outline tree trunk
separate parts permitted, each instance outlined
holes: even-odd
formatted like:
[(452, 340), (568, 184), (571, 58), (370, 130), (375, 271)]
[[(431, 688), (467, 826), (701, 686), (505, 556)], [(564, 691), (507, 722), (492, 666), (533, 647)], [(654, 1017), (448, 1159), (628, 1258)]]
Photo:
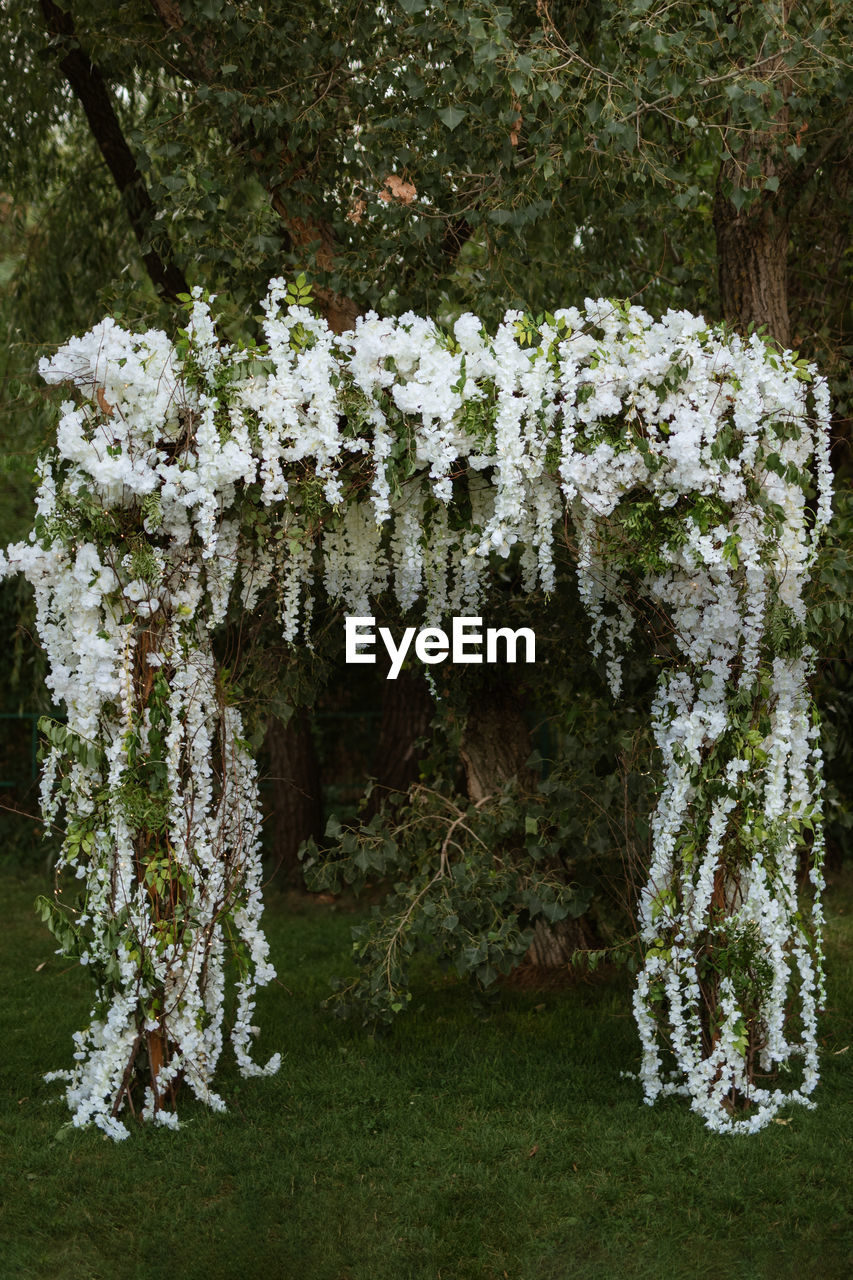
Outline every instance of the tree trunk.
[(574, 953), (594, 948), (597, 940), (595, 932), (585, 921), (583, 917), (575, 918), (569, 917), (551, 926), (540, 919), (535, 922), (533, 940), (523, 962), (526, 970), (535, 969), (555, 970), (568, 966)]
[(419, 778), (419, 756), (415, 743), (427, 732), (433, 712), (433, 702), (422, 673), (414, 671), (402, 671), (395, 681), (385, 680), (382, 697), (382, 716), (372, 771), (377, 781), (368, 803), (367, 814), (368, 818), (378, 811), (383, 801), (391, 792), (404, 792)]
[(469, 707), (460, 752), (466, 775), (467, 788), (470, 799), (476, 802), (500, 790), (501, 786), (515, 776), (525, 785), (533, 786), (533, 775), (525, 766), (531, 751), (530, 738), (521, 703), (513, 690), (505, 684), (491, 683), (485, 688), (479, 688)]
[[(768, 78), (775, 78), (783, 104), (764, 129), (751, 131), (747, 137), (737, 133), (730, 144), (728, 132), (724, 135), (725, 154), (718, 172), (713, 214), (716, 239), (720, 300), (724, 318), (740, 329), (762, 324), (783, 348), (790, 345), (787, 270), (791, 170), (783, 147), (794, 139), (790, 132), (790, 111), (786, 100), (793, 87), (780, 57), (769, 61), (765, 69)], [(738, 210), (727, 194), (728, 190), (749, 192), (751, 199)], [(789, 0), (782, 0), (779, 16), (784, 26), (790, 6)]]
[(190, 290), (182, 269), (174, 261), (173, 250), (130, 147), (123, 133), (114, 107), (112, 94), (101, 70), (81, 47), (71, 13), (51, 0), (41, 0), (41, 8), (59, 68), (84, 110), (92, 135), (100, 150), (120, 195), (151, 281), (161, 296), (171, 302)]
[(728, 161), (722, 165), (714, 205), (714, 221), (717, 248), (720, 300), (725, 320), (744, 330), (751, 324), (767, 326), (769, 332), (784, 348), (790, 345), (787, 280), (788, 220), (781, 203), (766, 192), (751, 206), (737, 211), (732, 201), (722, 193), (721, 183), (732, 163)]
[(277, 719), (271, 720), (264, 743), (269, 756), (269, 775), (272, 786), (271, 814), (272, 834), (271, 846), (277, 872), (281, 870), (285, 884), (295, 885), (301, 883), (301, 870), (297, 854), (300, 844), (309, 837), (320, 838), (323, 833), (322, 795), (319, 766), (307, 718), (303, 712), (294, 712), (286, 727)]

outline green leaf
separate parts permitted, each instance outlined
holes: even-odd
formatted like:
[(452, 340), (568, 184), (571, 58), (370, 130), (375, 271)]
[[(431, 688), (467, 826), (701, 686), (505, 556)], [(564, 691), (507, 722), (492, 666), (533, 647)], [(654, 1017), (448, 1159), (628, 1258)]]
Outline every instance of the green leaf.
[(455, 106), (451, 106), (437, 111), (438, 117), (452, 133), (465, 117), (467, 113), (465, 109)]

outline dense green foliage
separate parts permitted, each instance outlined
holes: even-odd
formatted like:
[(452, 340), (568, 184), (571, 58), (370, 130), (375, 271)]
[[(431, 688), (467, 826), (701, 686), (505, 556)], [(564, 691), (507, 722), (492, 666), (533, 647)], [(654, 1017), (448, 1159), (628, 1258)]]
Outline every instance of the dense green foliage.
[[(343, 824), (332, 814), (323, 850), (310, 841), (302, 855), (307, 886), (316, 892), (365, 894), (372, 903), (368, 920), (354, 932), (352, 953), (357, 975), (341, 970), (330, 1003), (338, 1014), (355, 1016), (368, 1023), (387, 1021), (409, 1005), (412, 963), (419, 953), (436, 955), (441, 965), (469, 979), (476, 1008), (494, 992), (497, 981), (524, 958), (537, 930), (585, 915), (583, 927), (567, 927), (566, 957), (582, 968), (603, 961), (637, 964), (635, 901), (648, 859), (649, 817), (656, 779), (648, 709), (654, 681), (648, 643), (626, 665), (625, 701), (615, 707), (586, 649), (586, 623), (568, 580), (560, 583), (566, 598), (559, 612), (534, 596), (517, 600), (515, 623), (535, 626), (541, 662), (526, 676), (518, 672), (520, 694), (527, 706), (533, 751), (525, 778), (508, 781), (494, 795), (473, 802), (466, 794), (459, 753), (468, 707), (495, 694), (488, 677), (469, 668), (444, 673), (431, 733), (421, 765), (421, 782), (407, 794), (383, 797), (380, 811)], [(575, 651), (569, 671), (562, 657), (568, 645)]]
[(653, 310), (675, 303), (716, 314), (714, 200), (729, 201), (737, 212), (759, 206), (790, 222), (794, 337), (813, 354), (849, 355), (849, 227), (851, 6), (847, 3), (733, 5), (726, 0), (503, 6), (486, 0), (287, 6), (200, 0), (111, 3), (77, 0), (63, 7), (31, 0), (6, 0), (11, 38), (0, 62), (7, 125), (0, 160), (16, 216), (29, 212), (30, 252), (15, 272), (29, 311), (76, 314), (84, 324), (96, 290), (120, 291), (135, 309), (150, 307), (121, 206), (77, 99), (72, 106), (62, 60), (76, 44), (102, 74), (153, 211), (142, 231), (143, 247), (171, 253), (190, 280), (226, 292), (236, 312), (258, 297), (271, 274), (306, 264), (315, 279), (365, 308), (431, 310), (462, 306), (491, 319), (509, 304), (533, 309), (588, 293), (640, 296)]

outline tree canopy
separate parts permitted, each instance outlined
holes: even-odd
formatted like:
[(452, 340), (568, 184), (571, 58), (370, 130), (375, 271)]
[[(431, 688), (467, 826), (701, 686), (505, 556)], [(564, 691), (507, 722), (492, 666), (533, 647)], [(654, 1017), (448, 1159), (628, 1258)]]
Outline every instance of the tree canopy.
[[(398, 0), (374, 7), (357, 3), (272, 5), (206, 0), (134, 0), (124, 3), (5, 0), (9, 38), (0, 71), (7, 127), (1, 153), (7, 188), (42, 216), (39, 272), (63, 260), (69, 290), (91, 298), (91, 252), (99, 244), (98, 289), (117, 281), (130, 258), (166, 298), (190, 282), (221, 290), (245, 307), (277, 272), (306, 267), (345, 319), (355, 309), (438, 311), (465, 302), (487, 316), (517, 303), (535, 311), (560, 295), (608, 293), (701, 308), (836, 352), (850, 327), (840, 283), (848, 265), (851, 96), (851, 7), (848, 2), (735, 4), (726, 0), (509, 6)], [(110, 212), (115, 228), (105, 240), (99, 227)], [(817, 282), (835, 285), (828, 300)], [(129, 231), (139, 248), (128, 254)]]

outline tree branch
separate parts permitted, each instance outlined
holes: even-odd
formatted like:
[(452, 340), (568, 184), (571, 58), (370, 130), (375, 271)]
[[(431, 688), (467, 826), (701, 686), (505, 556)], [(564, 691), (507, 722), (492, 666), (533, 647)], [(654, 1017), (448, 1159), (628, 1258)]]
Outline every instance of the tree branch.
[[(267, 176), (266, 183), (272, 208), (279, 218), (290, 249), (301, 249), (317, 243), (316, 261), (320, 270), (331, 270), (334, 259), (334, 238), (330, 227), (324, 219), (294, 215), (288, 208), (280, 185)], [(215, 75), (202, 39), (201, 48), (188, 29), (176, 0), (150, 0), (150, 4), (164, 29), (179, 41), (189, 60), (189, 64), (182, 72), (192, 82), (210, 83)], [(331, 328), (340, 333), (353, 326), (362, 309), (355, 301), (315, 284), (314, 295)], [(253, 124), (249, 123), (241, 141), (249, 159), (257, 162)], [(282, 156), (292, 163), (293, 158), (286, 150)]]
[(444, 257), (453, 261), (459, 254), (473, 232), (473, 228), (465, 217), (448, 219), (442, 236), (441, 251)]
[[(297, 214), (288, 209), (285, 186), (268, 176), (265, 180), (272, 208), (279, 217), (289, 252), (316, 244), (316, 264), (322, 270), (331, 271), (336, 253), (335, 238), (328, 221), (307, 211)], [(150, 6), (165, 31), (179, 43), (186, 58), (182, 59), (181, 74), (194, 83), (211, 83), (216, 75), (216, 65), (205, 38), (197, 39), (186, 23), (177, 0), (149, 0)], [(352, 328), (362, 308), (355, 300), (315, 284), (314, 295), (331, 328), (337, 332)], [(448, 219), (441, 241), (441, 254), (445, 265), (451, 265), (474, 230), (464, 218), (456, 216)], [(253, 126), (250, 122), (240, 139), (247, 158), (256, 163), (263, 158), (263, 150), (257, 149)], [(292, 163), (294, 159), (286, 149), (282, 153), (282, 160)]]
[(136, 239), (148, 274), (158, 293), (167, 300), (175, 301), (178, 294), (189, 292), (186, 277), (174, 261), (171, 243), (166, 235), (155, 225), (156, 212), (132, 152), (125, 138), (115, 111), (109, 89), (101, 72), (81, 47), (71, 14), (61, 9), (51, 0), (39, 0), (60, 71), (83, 108), (91, 131), (116, 185)]

